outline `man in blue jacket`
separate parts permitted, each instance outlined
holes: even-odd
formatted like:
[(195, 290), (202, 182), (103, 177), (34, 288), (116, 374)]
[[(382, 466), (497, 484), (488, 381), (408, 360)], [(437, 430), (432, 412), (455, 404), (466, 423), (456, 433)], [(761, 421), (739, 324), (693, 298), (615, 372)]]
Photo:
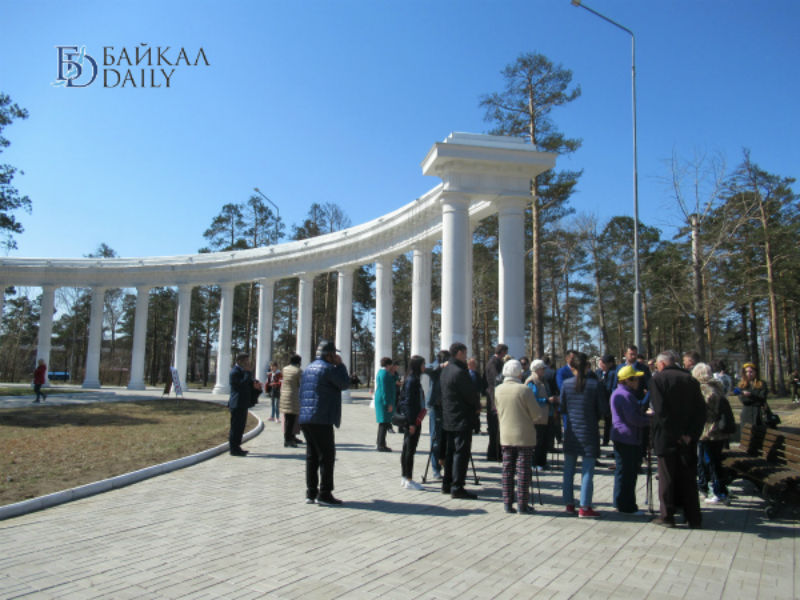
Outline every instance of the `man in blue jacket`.
[(341, 420), (341, 391), (348, 389), (350, 380), (347, 370), (333, 343), (322, 339), (318, 346), (315, 360), (303, 371), (300, 386), (300, 425), (307, 442), (306, 451), (306, 478), (307, 486), (306, 503), (329, 506), (342, 504), (342, 501), (333, 496), (334, 480), (335, 446), (334, 426), (339, 427)]
[(228, 407), (230, 412), (229, 449), (230, 454), (234, 456), (246, 456), (249, 452), (242, 449), (241, 445), (249, 408), (255, 405), (258, 397), (261, 392), (261, 384), (253, 378), (250, 366), (249, 354), (243, 353), (237, 355), (235, 364), (229, 375), (230, 393)]

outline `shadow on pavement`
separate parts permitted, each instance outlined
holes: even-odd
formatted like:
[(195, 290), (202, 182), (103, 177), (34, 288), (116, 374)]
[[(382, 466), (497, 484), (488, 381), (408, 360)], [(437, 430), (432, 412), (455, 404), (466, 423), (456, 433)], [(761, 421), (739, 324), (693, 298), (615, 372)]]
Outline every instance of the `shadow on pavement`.
[(485, 514), (487, 511), (481, 508), (471, 509), (452, 509), (438, 505), (434, 505), (414, 503), (404, 503), (377, 499), (370, 502), (350, 501), (346, 501), (340, 508), (373, 511), (394, 514), (424, 514), (436, 516), (451, 517), (460, 517), (472, 514)]

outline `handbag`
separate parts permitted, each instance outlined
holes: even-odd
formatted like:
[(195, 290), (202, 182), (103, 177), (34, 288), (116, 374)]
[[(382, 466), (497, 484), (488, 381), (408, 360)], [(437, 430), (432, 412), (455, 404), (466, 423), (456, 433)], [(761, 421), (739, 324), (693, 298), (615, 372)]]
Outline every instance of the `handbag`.
[(772, 412), (768, 404), (765, 402), (763, 409), (764, 409), (764, 422), (768, 428), (777, 428), (781, 424), (781, 420), (780, 416)]
[(407, 416), (397, 411), (395, 411), (392, 415), (391, 419), (392, 425), (400, 428), (404, 428), (408, 426), (409, 422)]

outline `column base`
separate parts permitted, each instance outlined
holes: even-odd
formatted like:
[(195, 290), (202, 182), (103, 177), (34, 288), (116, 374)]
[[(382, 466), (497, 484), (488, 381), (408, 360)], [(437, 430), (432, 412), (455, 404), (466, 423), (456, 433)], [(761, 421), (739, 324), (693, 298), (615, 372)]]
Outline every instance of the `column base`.
[(230, 393), (230, 386), (228, 385), (218, 385), (220, 386), (215, 386), (212, 391), (213, 394), (226, 395)]
[(128, 390), (145, 390), (146, 388), (144, 382), (131, 382), (127, 387)]
[(101, 387), (99, 380), (85, 380), (82, 385), (81, 387), (87, 389), (100, 389)]

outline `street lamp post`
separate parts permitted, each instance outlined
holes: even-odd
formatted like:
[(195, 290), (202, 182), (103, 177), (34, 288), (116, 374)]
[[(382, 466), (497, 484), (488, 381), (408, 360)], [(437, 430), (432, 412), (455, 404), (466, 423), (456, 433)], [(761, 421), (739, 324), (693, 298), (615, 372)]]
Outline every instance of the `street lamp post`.
[(280, 214), (278, 206), (257, 187), (252, 189), (262, 197), (274, 207), (276, 211), (275, 230), (275, 243), (278, 244), (279, 234), (279, 228)]
[(637, 348), (641, 348), (641, 300), (639, 266), (639, 229), (638, 206), (638, 171), (637, 148), (637, 124), (636, 91), (635, 44), (635, 36), (633, 31), (585, 5), (579, 0), (571, 0), (572, 5), (583, 8), (607, 22), (626, 32), (631, 36), (632, 46), (632, 113), (633, 135), (633, 192), (634, 214), (634, 271), (635, 287), (633, 295), (634, 337), (634, 342)]

